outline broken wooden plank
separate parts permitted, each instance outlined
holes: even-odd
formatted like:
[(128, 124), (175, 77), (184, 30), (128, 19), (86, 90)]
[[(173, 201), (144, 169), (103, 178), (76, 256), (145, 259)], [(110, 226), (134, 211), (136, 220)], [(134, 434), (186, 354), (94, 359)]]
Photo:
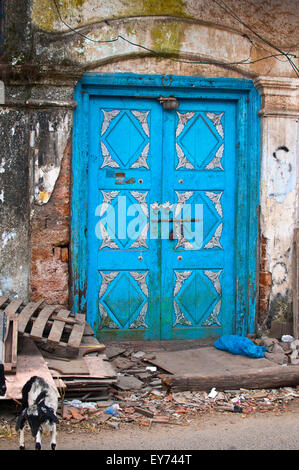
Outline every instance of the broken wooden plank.
[[(65, 325), (64, 323), (60, 321), (54, 320), (54, 322), (51, 328), (50, 335), (49, 333), (48, 340), (50, 342), (59, 343), (62, 335), (63, 330)], [(59, 317), (66, 320), (70, 314), (70, 310), (63, 310), (59, 311)]]
[(31, 302), (25, 306), (22, 310), (19, 315), (18, 326), (18, 330), (20, 333), (24, 333), (28, 323), (31, 318), (42, 304), (44, 303), (44, 300), (42, 300), (38, 302)]
[(18, 332), (18, 315), (7, 315), (7, 329), (5, 342), (4, 359), (4, 367), (5, 371), (11, 371), (16, 368), (17, 360), (17, 354)]
[(28, 338), (23, 338), (23, 343), (22, 348), (18, 355), (17, 360), (16, 372), (15, 375), (10, 375), (6, 377), (7, 392), (5, 397), (0, 397), (6, 399), (19, 399), (23, 396), (21, 392), (23, 386), (31, 377), (35, 375), (43, 377), (54, 389), (59, 396), (55, 383), (47, 366), (34, 341)]
[(106, 356), (104, 354), (100, 356), (84, 356), (84, 360), (88, 367), (90, 376), (94, 377), (105, 378), (112, 378), (116, 377), (116, 372), (112, 365), (107, 360)]
[(11, 315), (15, 314), (21, 305), (22, 305), (23, 301), (21, 300), (12, 300), (7, 306), (4, 310), (5, 311), (7, 315)]
[[(66, 325), (72, 325), (81, 324), (81, 322), (74, 320), (70, 318), (64, 318), (61, 316), (54, 315), (56, 316), (50, 316), (49, 322), (52, 323), (55, 321), (64, 323)], [(60, 311), (59, 314), (61, 313)]]
[(85, 327), (85, 315), (83, 314), (76, 314), (76, 319), (80, 321), (82, 323), (74, 325), (73, 329), (68, 340), (68, 346), (71, 347), (75, 348), (79, 348), (83, 335)]
[[(11, 371), (16, 368), (17, 355), (17, 351), (18, 329), (17, 331), (18, 316), (16, 313), (23, 302), (22, 300), (16, 299), (11, 301), (1, 310), (3, 319), (2, 317), (1, 321), (2, 325), (2, 342), (1, 353), (2, 359), (4, 366), (4, 371)], [(2, 300), (2, 307), (7, 302)], [(4, 325), (6, 329), (3, 329)]]
[(34, 323), (30, 333), (30, 337), (34, 339), (42, 339), (43, 337), (43, 332), (49, 318), (51, 314), (55, 311), (57, 307), (55, 306), (45, 306), (39, 314)]
[(186, 391), (210, 391), (214, 386), (218, 391), (223, 391), (229, 389), (238, 389), (242, 388), (249, 389), (259, 389), (274, 388), (288, 386), (295, 386), (299, 384), (299, 366), (274, 366), (261, 369), (253, 369), (245, 371), (244, 369), (236, 370), (229, 373), (224, 372), (217, 375), (185, 375), (161, 376), (163, 385), (173, 392)]
[(83, 359), (82, 358), (76, 359), (69, 361), (68, 362), (50, 358), (47, 357), (46, 360), (48, 367), (55, 370), (61, 374), (64, 375), (75, 375), (73, 376), (82, 375), (87, 375), (89, 374), (89, 370), (87, 365)]

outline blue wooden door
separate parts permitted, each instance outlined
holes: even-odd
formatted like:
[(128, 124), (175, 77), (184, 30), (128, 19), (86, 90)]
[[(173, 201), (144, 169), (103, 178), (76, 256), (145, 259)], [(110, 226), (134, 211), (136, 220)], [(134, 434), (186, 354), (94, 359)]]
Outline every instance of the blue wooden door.
[(88, 139), (89, 154), (88, 165), (88, 223), (87, 227), (88, 251), (87, 310), (88, 319), (101, 339), (187, 339), (208, 337), (233, 332), (234, 326), (234, 261), (236, 176), (235, 160), (236, 126), (235, 103), (212, 100), (180, 99), (178, 109), (167, 110), (155, 99), (124, 97), (94, 97), (90, 100)]

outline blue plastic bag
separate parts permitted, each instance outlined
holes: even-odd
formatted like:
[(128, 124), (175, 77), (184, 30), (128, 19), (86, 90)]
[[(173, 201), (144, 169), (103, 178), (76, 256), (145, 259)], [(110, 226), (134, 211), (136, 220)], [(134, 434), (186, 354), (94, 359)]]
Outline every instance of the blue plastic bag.
[(249, 338), (237, 335), (224, 335), (216, 340), (213, 345), (218, 349), (222, 350), (227, 351), (233, 354), (247, 356), (253, 358), (260, 358), (264, 357), (264, 352), (267, 351), (267, 347), (259, 346), (253, 343)]

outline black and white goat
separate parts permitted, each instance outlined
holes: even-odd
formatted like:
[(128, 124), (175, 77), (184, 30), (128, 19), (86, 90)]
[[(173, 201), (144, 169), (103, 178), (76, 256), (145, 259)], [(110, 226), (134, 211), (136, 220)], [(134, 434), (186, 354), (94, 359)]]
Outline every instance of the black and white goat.
[(17, 420), (16, 427), (16, 431), (20, 430), (20, 449), (25, 450), (24, 435), (24, 427), (27, 421), (28, 421), (32, 434), (36, 439), (35, 449), (40, 451), (41, 447), (42, 430), (51, 430), (51, 447), (54, 451), (56, 447), (56, 423), (58, 423), (58, 419), (56, 415), (58, 404), (58, 398), (54, 389), (41, 377), (34, 376), (25, 383), (22, 389), (22, 410)]
[(2, 363), (0, 363), (0, 396), (5, 396), (6, 392), (6, 382), (4, 372), (4, 367)]

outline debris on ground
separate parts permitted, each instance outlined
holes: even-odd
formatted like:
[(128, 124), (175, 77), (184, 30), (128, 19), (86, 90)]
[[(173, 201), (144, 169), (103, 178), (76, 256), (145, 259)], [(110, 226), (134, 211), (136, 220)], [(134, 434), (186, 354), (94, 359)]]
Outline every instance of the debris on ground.
[(78, 402), (74, 404), (70, 402), (65, 402), (63, 418), (61, 422), (62, 428), (67, 429), (79, 428), (97, 432), (104, 428), (120, 429), (128, 423), (143, 427), (148, 427), (166, 424), (186, 426), (200, 416), (213, 413), (237, 413), (243, 418), (259, 413), (273, 412), (278, 415), (289, 411), (290, 402), (299, 398), (299, 388), (284, 387), (279, 389), (251, 390), (242, 389), (219, 392), (210, 397), (208, 392), (185, 392), (171, 393), (161, 390), (126, 392), (119, 391), (114, 394), (113, 400), (105, 402), (90, 403)]

